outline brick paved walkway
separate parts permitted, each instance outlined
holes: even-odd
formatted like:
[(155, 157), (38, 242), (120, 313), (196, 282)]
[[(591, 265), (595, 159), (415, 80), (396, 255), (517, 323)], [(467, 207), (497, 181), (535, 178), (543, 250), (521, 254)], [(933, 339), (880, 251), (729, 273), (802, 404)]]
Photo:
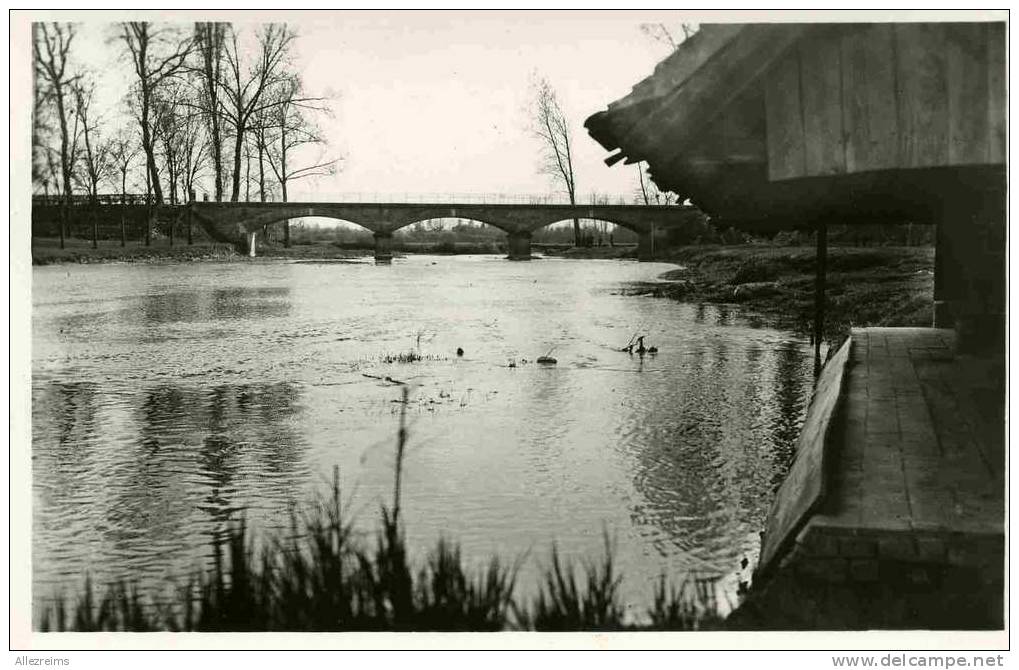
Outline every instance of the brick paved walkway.
[(987, 557), (971, 556), (965, 540), (994, 543), (1003, 542), (1005, 478), (1003, 365), (999, 362), (954, 356), (954, 331), (916, 328), (870, 328), (854, 330), (852, 351), (844, 393), (844, 423), (834, 428), (842, 433), (832, 437), (830, 493), (822, 514), (814, 517), (812, 525), (907, 533), (916, 543), (916, 551), (927, 559), (941, 559), (943, 551), (951, 550), (950, 564), (983, 563)]
[(816, 513), (811, 516), (781, 559), (777, 573), (762, 586), (757, 598), (738, 610), (735, 626), (774, 628), (1001, 628), (1003, 624), (1005, 498), (1004, 362), (954, 355), (954, 331), (922, 328), (855, 328), (842, 391), (843, 397), (826, 442), (826, 490)]

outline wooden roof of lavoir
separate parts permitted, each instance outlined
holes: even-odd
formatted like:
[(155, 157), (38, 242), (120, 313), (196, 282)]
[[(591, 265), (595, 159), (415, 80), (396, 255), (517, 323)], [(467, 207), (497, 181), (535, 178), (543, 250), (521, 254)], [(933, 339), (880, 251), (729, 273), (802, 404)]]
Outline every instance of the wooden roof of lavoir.
[(1005, 150), (1005, 27), (1003, 23), (902, 23), (840, 24), (764, 23), (760, 24), (709, 24), (685, 41), (627, 95), (585, 121), (589, 134), (613, 154), (606, 163), (646, 161), (658, 186), (689, 198), (713, 215), (736, 223), (755, 222), (784, 226), (820, 216), (852, 217), (862, 213), (871, 219), (900, 220), (924, 216), (923, 203), (943, 191), (946, 183), (963, 184), (1002, 179)]

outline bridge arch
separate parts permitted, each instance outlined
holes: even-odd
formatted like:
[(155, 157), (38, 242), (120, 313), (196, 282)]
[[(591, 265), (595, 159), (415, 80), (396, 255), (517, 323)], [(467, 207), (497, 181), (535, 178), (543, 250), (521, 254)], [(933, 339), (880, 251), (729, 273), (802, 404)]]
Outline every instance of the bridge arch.
[(270, 221), (263, 223), (263, 227), (279, 224), (286, 220), (290, 220), (292, 224), (298, 220), (327, 220), (341, 224), (348, 224), (343, 226), (343, 228), (371, 234), (375, 232), (373, 229), (355, 220), (329, 215), (316, 214), (309, 216), (279, 216)]
[(377, 231), (369, 225), (356, 220), (327, 213), (302, 214), (300, 215), (286, 214), (274, 212), (267, 212), (248, 221), (248, 225), (252, 226), (256, 226), (260, 229), (273, 225), (280, 224), (288, 220), (292, 222), (299, 219), (325, 219), (350, 225), (355, 227), (368, 233), (374, 233)]
[(447, 216), (429, 216), (404, 223), (400, 223), (390, 228), (391, 232), (405, 231), (412, 226), (431, 221), (447, 221), (451, 220), (468, 221), (482, 224), (485, 226), (496, 229), (508, 234), (516, 232), (516, 228), (505, 224), (471, 215), (453, 217)]
[[(597, 217), (581, 216), (577, 217), (583, 227), (584, 222), (607, 223), (620, 227), (639, 235), (645, 232), (645, 229), (632, 223), (621, 219), (609, 218), (602, 216)], [(554, 220), (531, 229), (532, 234), (556, 225), (565, 223), (572, 224), (574, 218), (571, 217)]]

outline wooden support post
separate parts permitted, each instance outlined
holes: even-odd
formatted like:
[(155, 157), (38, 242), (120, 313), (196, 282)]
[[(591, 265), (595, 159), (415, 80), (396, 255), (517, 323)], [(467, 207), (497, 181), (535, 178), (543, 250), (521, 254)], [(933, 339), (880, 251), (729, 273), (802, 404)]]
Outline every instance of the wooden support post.
[(827, 226), (825, 222), (819, 222), (816, 227), (815, 292), (815, 299), (813, 335), (815, 362), (815, 377), (820, 373), (821, 365), (820, 347), (824, 334), (825, 298), (827, 255)]

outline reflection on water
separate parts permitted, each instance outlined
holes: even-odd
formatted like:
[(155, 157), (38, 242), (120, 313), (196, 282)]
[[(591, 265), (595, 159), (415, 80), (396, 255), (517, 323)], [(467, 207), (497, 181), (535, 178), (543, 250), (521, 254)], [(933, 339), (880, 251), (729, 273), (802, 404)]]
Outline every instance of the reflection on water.
[[(337, 465), (358, 526), (370, 530), (391, 487), (398, 387), (381, 380), (388, 376), (411, 385), (410, 434), (403, 495), (409, 542), (417, 558), (441, 535), (458, 539), (470, 561), (497, 553), (508, 559), (531, 552), (520, 577), (521, 589), (532, 588), (553, 539), (567, 557), (599, 556), (603, 529), (614, 537), (627, 600), (647, 602), (653, 581), (661, 572), (732, 576), (745, 556), (753, 561), (769, 503), (788, 465), (811, 386), (811, 352), (804, 341), (788, 333), (752, 327), (734, 308), (689, 305), (613, 292), (623, 282), (649, 280), (667, 267), (653, 264), (547, 260), (518, 265), (486, 257), (412, 258), (384, 268), (368, 264), (257, 264), (51, 267), (34, 269), (33, 358), (33, 578), (36, 603), (62, 590), (75, 590), (86, 571), (99, 581), (130, 576), (157, 593), (172, 587), (166, 580), (208, 561), (209, 540), (242, 516), (254, 527), (287, 530), (291, 506), (321, 492)], [(637, 329), (662, 351), (644, 359), (618, 352)], [(413, 364), (385, 363), (387, 357), (418, 348), (425, 359)], [(560, 364), (550, 368), (530, 362), (552, 348)]]
[(269, 519), (275, 524), (291, 503), (309, 471), (301, 458), (306, 446), (292, 423), (300, 393), (293, 384), (221, 385), (206, 389), (164, 383), (142, 389), (109, 387), (102, 389), (92, 383), (51, 383), (37, 388), (33, 400), (33, 481), (36, 498), (33, 536), (37, 585), (53, 580), (70, 589), (75, 585), (55, 577), (89, 573), (101, 581), (127, 575), (154, 580), (150, 586), (169, 575), (185, 573), (196, 565), (196, 550), (207, 550), (200, 540), (222, 533), (227, 522), (242, 513), (250, 520)]

